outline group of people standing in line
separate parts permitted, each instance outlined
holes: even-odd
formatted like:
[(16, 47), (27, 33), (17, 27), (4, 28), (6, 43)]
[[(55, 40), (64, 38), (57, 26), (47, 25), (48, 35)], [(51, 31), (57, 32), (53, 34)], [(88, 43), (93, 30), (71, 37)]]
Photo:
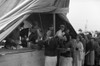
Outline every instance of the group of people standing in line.
[(16, 46), (21, 43), (17, 40), (20, 40), (23, 47), (27, 47), (28, 43), (35, 44), (36, 44), (42, 48), (43, 46), (45, 49), (45, 53), (44, 51), (45, 59), (45, 66), (90, 66), (99, 65), (99, 63), (100, 59), (98, 59), (99, 57), (100, 52), (99, 49), (100, 51), (99, 42), (99, 38), (96, 38), (98, 39), (92, 37), (91, 33), (90, 33), (86, 35), (85, 35), (82, 33), (78, 34), (76, 38), (73, 39), (71, 35), (70, 34), (70, 30), (64, 25), (60, 25), (60, 29), (55, 33), (54, 32), (54, 28), (53, 26), (49, 27), (49, 31), (48, 29), (46, 33), (43, 37), (42, 32), (38, 25), (36, 25), (31, 28), (23, 28), (23, 24), (21, 24), (20, 28), (16, 28), (5, 40), (6, 40), (5, 47), (5, 48), (9, 48), (9, 47), (11, 48), (12, 46), (16, 47)]
[(63, 25), (60, 25), (60, 29), (57, 31), (55, 35), (51, 34), (53, 33), (53, 27), (49, 27), (51, 28), (47, 31), (47, 37), (46, 38), (47, 40), (45, 44), (44, 42), (45, 46), (45, 66), (57, 66), (55, 65), (60, 66), (82, 66), (84, 61), (84, 50), (82, 42), (80, 40), (80, 36), (78, 35), (76, 39), (72, 39), (70, 34), (70, 30)]
[(71, 33), (70, 35), (70, 30), (63, 25), (60, 25), (60, 29), (59, 29), (54, 36), (53, 33), (54, 35), (53, 31), (53, 27), (49, 27), (51, 28), (47, 31), (46, 37), (47, 35), (46, 39), (48, 39), (44, 42), (45, 50), (45, 66), (100, 66), (100, 58), (99, 60), (100, 52), (100, 35), (98, 35), (98, 36), (94, 38), (90, 32), (87, 34), (81, 33), (77, 34), (76, 38), (72, 38)]

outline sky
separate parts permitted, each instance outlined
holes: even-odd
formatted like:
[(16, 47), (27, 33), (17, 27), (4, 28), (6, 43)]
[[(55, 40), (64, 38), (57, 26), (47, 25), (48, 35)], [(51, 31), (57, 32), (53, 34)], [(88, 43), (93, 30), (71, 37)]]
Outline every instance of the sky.
[(70, 22), (76, 31), (79, 31), (77, 30), (82, 29), (84, 31), (86, 30), (84, 29), (91, 31), (95, 31), (96, 30), (100, 31), (100, 0), (70, 0), (69, 11), (68, 15), (67, 15)]

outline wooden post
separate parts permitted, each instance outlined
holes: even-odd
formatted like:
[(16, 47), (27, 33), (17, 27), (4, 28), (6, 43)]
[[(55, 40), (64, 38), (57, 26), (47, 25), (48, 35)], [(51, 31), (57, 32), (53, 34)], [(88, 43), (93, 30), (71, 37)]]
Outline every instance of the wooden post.
[(56, 15), (57, 14), (53, 13), (53, 22), (54, 32), (54, 36), (56, 33)]

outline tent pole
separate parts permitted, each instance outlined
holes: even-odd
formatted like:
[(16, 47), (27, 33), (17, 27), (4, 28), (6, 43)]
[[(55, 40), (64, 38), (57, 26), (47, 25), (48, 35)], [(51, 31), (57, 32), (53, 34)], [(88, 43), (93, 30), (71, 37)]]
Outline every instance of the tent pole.
[(57, 14), (53, 13), (53, 20), (54, 32), (54, 36), (56, 33), (56, 15)]
[(39, 12), (39, 17), (41, 25), (41, 28), (44, 33), (43, 27), (41, 15)]

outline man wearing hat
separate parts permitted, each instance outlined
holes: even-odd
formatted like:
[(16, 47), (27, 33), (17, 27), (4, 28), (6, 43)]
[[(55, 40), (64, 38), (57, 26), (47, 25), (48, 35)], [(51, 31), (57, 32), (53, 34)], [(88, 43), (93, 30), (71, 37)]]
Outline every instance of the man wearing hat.
[(64, 29), (65, 31), (65, 26), (64, 25), (60, 25), (60, 29), (57, 31), (56, 36), (60, 39), (65, 40), (64, 33), (65, 35)]
[(64, 52), (63, 47), (64, 49), (64, 42), (66, 39), (65, 35), (64, 37), (65, 31), (64, 33), (65, 27), (64, 25), (60, 25), (60, 29), (57, 31), (55, 36), (59, 39), (60, 43), (60, 48), (59, 46), (60, 49), (58, 51), (58, 66), (60, 63), (59, 64), (60, 61), (60, 53)]

